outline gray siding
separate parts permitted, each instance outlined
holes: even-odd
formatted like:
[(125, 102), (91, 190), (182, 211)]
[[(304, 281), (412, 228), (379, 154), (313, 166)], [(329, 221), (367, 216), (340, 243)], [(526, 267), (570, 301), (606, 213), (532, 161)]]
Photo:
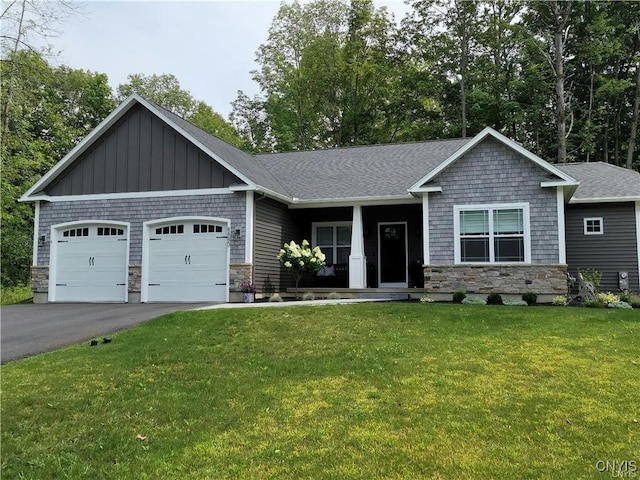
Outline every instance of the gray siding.
[(254, 279), (259, 292), (267, 292), (271, 289), (278, 291), (295, 286), (293, 280), (281, 267), (276, 257), (283, 244), (292, 241), (301, 242), (300, 229), (296, 221), (296, 215), (283, 204), (268, 198), (256, 199), (255, 209)]
[(556, 188), (540, 188), (540, 182), (549, 180), (547, 172), (496, 140), (489, 138), (482, 142), (440, 174), (435, 180), (434, 184), (442, 186), (443, 193), (429, 193), (430, 264), (454, 264), (454, 205), (509, 203), (529, 203), (531, 236), (531, 263), (550, 264), (559, 263)]
[(227, 187), (234, 183), (241, 183), (239, 179), (180, 135), (171, 127), (140, 105), (136, 105), (82, 154), (46, 189), (50, 196), (174, 190)]
[[(601, 290), (618, 291), (618, 271), (629, 271), (630, 289), (636, 291), (640, 290), (638, 266), (638, 259), (634, 202), (620, 203), (568, 205), (565, 212), (566, 224), (566, 235), (567, 259), (570, 273), (575, 276), (579, 269), (594, 269), (603, 273)], [(604, 234), (600, 235), (584, 235), (583, 222), (584, 217), (602, 217)]]
[[(230, 194), (168, 197), (152, 197), (142, 198), (42, 203), (40, 210), (39, 232), (46, 235), (47, 243), (38, 249), (38, 265), (45, 266), (49, 264), (49, 246), (51, 225), (74, 221), (90, 220), (121, 221), (130, 223), (129, 265), (140, 265), (142, 260), (142, 242), (143, 222), (177, 216), (205, 216), (225, 218), (231, 220), (231, 231), (238, 229), (245, 232), (245, 193)], [(241, 234), (239, 239), (231, 238), (231, 262), (244, 262), (246, 235)]]

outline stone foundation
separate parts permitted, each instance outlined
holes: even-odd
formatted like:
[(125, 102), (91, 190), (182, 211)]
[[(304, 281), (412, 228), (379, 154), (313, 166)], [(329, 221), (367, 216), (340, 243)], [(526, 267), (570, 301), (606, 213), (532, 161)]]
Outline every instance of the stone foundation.
[(141, 303), (141, 283), (142, 265), (129, 265), (128, 270), (128, 303)]
[(250, 263), (231, 263), (229, 273), (229, 292), (241, 292), (241, 284), (246, 281), (248, 282), (252, 281), (253, 275), (253, 265)]
[(567, 295), (567, 265), (555, 264), (511, 264), (501, 265), (493, 264), (491, 265), (429, 265), (423, 266), (424, 276), (424, 288), (428, 294), (444, 294), (449, 295), (457, 291), (461, 291), (468, 294), (486, 295), (490, 293), (498, 293), (502, 295), (520, 295), (527, 292), (531, 292), (545, 296)]

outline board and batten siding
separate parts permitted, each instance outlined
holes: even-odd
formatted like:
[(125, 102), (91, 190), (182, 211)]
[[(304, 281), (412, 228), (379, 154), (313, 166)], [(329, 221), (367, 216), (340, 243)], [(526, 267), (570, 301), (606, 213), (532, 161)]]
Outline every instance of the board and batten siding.
[(224, 188), (241, 181), (143, 106), (138, 104), (132, 108), (114, 125), (84, 152), (54, 181), (47, 188), (47, 193), (52, 196), (176, 190), (210, 188)]
[(246, 214), (244, 193), (226, 193), (215, 195), (203, 195), (92, 200), (50, 202), (42, 202), (39, 217), (39, 232), (46, 235), (47, 243), (38, 249), (37, 265), (48, 266), (50, 259), (50, 233), (52, 225), (75, 221), (117, 221), (130, 223), (129, 265), (140, 265), (142, 260), (143, 222), (173, 217), (186, 217), (193, 216), (225, 218), (231, 221), (230, 231), (241, 230), (241, 236), (230, 238), (230, 262), (235, 263), (245, 263), (245, 218)]
[[(602, 272), (602, 279), (601, 290), (610, 291), (619, 291), (618, 272), (625, 271), (629, 273), (629, 289), (638, 292), (640, 286), (635, 218), (635, 207), (633, 201), (623, 203), (611, 203), (568, 205), (565, 212), (566, 224), (566, 240), (567, 260), (569, 271), (573, 276), (577, 275), (579, 269), (592, 269)], [(595, 218), (603, 218), (603, 235), (584, 235), (584, 218)]]
[(292, 276), (282, 269), (276, 257), (283, 244), (293, 240), (299, 243), (300, 229), (295, 220), (295, 214), (283, 204), (269, 198), (264, 197), (255, 199), (255, 219), (254, 268), (254, 281), (259, 292), (268, 293), (283, 291), (287, 288), (291, 288), (295, 286)]
[(559, 264), (559, 252), (557, 202), (556, 188), (541, 188), (540, 183), (548, 180), (549, 173), (500, 142), (492, 138), (487, 138), (451, 165), (434, 179), (433, 185), (442, 186), (443, 192), (429, 194), (430, 263), (436, 265), (454, 264), (454, 206), (461, 205), (515, 203), (528, 203), (530, 211), (531, 262), (538, 264)]

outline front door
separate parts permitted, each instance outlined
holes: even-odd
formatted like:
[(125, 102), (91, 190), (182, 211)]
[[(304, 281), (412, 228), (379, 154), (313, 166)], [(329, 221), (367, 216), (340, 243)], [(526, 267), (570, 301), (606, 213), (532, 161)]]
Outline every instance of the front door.
[(399, 223), (378, 223), (379, 269), (379, 287), (407, 287), (407, 234), (406, 236), (407, 225), (406, 221)]

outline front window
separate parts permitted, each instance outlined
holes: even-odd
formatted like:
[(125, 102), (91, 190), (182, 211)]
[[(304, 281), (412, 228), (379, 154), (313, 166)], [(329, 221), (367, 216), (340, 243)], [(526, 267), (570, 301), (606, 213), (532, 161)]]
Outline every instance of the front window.
[(348, 264), (351, 244), (351, 222), (341, 222), (339, 223), (317, 223), (313, 225), (313, 242), (314, 246), (319, 246), (326, 257), (326, 265), (343, 264)]
[(527, 249), (528, 221), (528, 207), (525, 203), (520, 205), (472, 206), (463, 206), (455, 207), (456, 221), (455, 225), (457, 245), (455, 251), (456, 263), (521, 263), (529, 261), (529, 253)]
[(591, 218), (584, 218), (584, 235), (599, 235), (603, 234), (603, 221), (602, 217), (593, 217)]

